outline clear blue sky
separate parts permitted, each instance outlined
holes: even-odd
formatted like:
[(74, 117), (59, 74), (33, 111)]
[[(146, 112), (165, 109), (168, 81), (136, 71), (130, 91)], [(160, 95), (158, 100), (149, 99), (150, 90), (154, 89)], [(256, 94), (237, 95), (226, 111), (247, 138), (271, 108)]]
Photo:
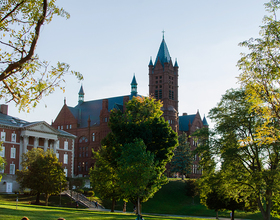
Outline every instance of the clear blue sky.
[[(47, 60), (54, 64), (59, 60), (71, 64), (71, 69), (81, 72), (84, 76), (83, 84), (86, 101), (130, 94), (130, 85), (134, 72), (138, 83), (138, 93), (142, 95), (148, 95), (148, 64), (151, 56), (154, 62), (162, 39), (162, 30), (165, 29), (165, 39), (173, 61), (177, 58), (179, 69), (179, 116), (183, 113), (194, 114), (198, 109), (202, 117), (208, 114), (209, 110), (215, 106), (227, 89), (238, 86), (236, 77), (239, 73), (236, 64), (242, 52), (246, 52), (245, 48), (238, 47), (238, 43), (253, 37), (258, 37), (259, 29), (265, 12), (263, 0), (207, 0), (201, 1), (179, 0), (105, 0), (101, 1), (91, 0), (58, 0), (57, 5), (61, 6), (72, 15), (69, 20), (57, 16), (52, 23), (43, 27), (36, 52), (38, 53), (41, 59)], [(64, 96), (69, 106), (75, 106), (78, 101), (78, 92), (81, 84), (72, 76), (66, 76), (66, 93), (58, 90), (48, 97), (42, 99), (40, 105), (29, 113), (18, 113), (13, 103), (9, 103), (9, 114), (30, 121), (39, 121), (43, 120), (49, 123), (55, 119), (63, 105)], [(208, 122), (212, 125), (208, 118)]]

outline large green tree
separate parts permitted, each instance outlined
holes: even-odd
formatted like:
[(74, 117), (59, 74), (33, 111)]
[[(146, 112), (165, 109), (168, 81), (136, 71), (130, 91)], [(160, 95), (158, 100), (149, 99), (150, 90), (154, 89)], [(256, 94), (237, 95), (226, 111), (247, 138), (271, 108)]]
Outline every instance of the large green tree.
[(22, 155), (23, 159), (21, 164), (22, 166), (22, 170), (17, 170), (16, 175), (17, 173), (17, 180), (22, 188), (29, 188), (37, 194), (36, 203), (39, 203), (39, 197), (41, 193), (45, 193), (45, 201), (47, 206), (49, 197), (49, 196), (53, 194), (57, 194), (66, 187), (66, 179), (64, 171), (61, 165), (56, 156), (53, 152), (48, 150), (45, 153), (42, 149), (38, 148), (37, 149), (33, 149)]
[(102, 141), (102, 145), (98, 152), (93, 152), (93, 157), (96, 161), (93, 168), (90, 169), (90, 181), (93, 188), (94, 192), (98, 192), (102, 198), (107, 199), (112, 199), (111, 212), (114, 212), (115, 204), (121, 197), (121, 191), (120, 186), (119, 179), (117, 175), (117, 166), (114, 156), (113, 158), (113, 154), (115, 147), (115, 143), (111, 134), (109, 134), (106, 139)]
[(77, 72), (69, 70), (69, 65), (62, 62), (57, 62), (57, 64), (52, 66), (46, 60), (40, 60), (38, 54), (36, 54), (36, 48), (42, 26), (51, 22), (54, 16), (60, 16), (69, 18), (69, 14), (62, 8), (57, 7), (55, 4), (56, 0), (6, 0), (0, 2), (0, 43), (1, 47), (0, 54), (0, 98), (8, 102), (13, 100), (20, 110), (25, 110), (29, 111), (30, 107), (35, 107), (41, 98), (53, 92), (56, 86), (64, 90), (62, 83), (64, 74), (69, 73), (75, 75), (78, 79), (82, 79), (82, 75)]
[(178, 138), (179, 145), (174, 149), (174, 155), (170, 163), (171, 169), (170, 171), (176, 173), (180, 173), (182, 176), (182, 180), (184, 179), (184, 175), (186, 175), (187, 176), (191, 171), (192, 166), (193, 162), (193, 153), (192, 153), (190, 144), (188, 142), (188, 137), (186, 133), (182, 133)]
[(150, 191), (152, 191), (158, 188), (158, 186), (148, 186), (153, 179), (157, 178), (156, 165), (154, 161), (154, 156), (151, 152), (146, 150), (146, 147), (142, 139), (136, 139), (134, 142), (126, 144), (122, 146), (122, 152), (121, 156), (118, 161), (118, 168), (117, 172), (120, 182), (120, 187), (123, 193), (122, 192), (123, 197), (133, 200), (137, 200), (137, 209), (138, 217), (141, 213), (140, 204), (140, 198), (148, 198), (155, 193)]
[[(156, 174), (149, 182), (146, 186), (146, 193), (143, 193), (140, 198), (140, 202), (145, 202), (159, 190), (163, 184), (167, 183), (168, 180), (164, 174), (166, 168), (166, 164), (170, 161), (173, 155), (173, 150), (177, 143), (177, 134), (172, 129), (162, 116), (162, 112), (160, 109), (162, 105), (161, 102), (148, 97), (134, 97), (133, 99), (127, 102), (123, 112), (119, 110), (112, 110), (111, 113), (109, 123), (111, 130), (107, 137), (102, 140), (102, 149), (107, 152), (102, 155), (103, 159), (109, 163), (105, 165), (114, 172), (119, 169), (118, 159), (122, 156), (122, 146), (132, 143), (137, 139), (141, 139), (146, 147), (146, 151), (154, 155), (154, 161)], [(123, 194), (122, 199), (128, 199), (136, 205), (138, 197), (129, 198), (123, 198), (127, 197), (120, 190), (118, 191)], [(107, 180), (110, 185), (109, 187), (114, 186), (118, 188), (119, 184), (115, 184), (115, 182)], [(118, 181), (123, 181), (119, 179)]]
[[(227, 181), (220, 190), (224, 190), (230, 198), (242, 197), (245, 202), (247, 207), (257, 204), (265, 220), (270, 219), (270, 214), (272, 206), (272, 197), (279, 192), (279, 186), (280, 177), (279, 168), (280, 162), (279, 157), (280, 149), (278, 143), (263, 142), (259, 142), (259, 136), (258, 129), (265, 119), (252, 109), (252, 104), (246, 100), (246, 93), (243, 89), (235, 90), (228, 90), (216, 107), (210, 110), (209, 117), (216, 123), (214, 129), (215, 138), (213, 143), (208, 145), (209, 152), (213, 155), (208, 159), (219, 158), (221, 163), (215, 168), (220, 170), (220, 180)], [(209, 169), (202, 179), (202, 181), (215, 174), (215, 169)], [(271, 126), (279, 127), (279, 123), (275, 122)]]

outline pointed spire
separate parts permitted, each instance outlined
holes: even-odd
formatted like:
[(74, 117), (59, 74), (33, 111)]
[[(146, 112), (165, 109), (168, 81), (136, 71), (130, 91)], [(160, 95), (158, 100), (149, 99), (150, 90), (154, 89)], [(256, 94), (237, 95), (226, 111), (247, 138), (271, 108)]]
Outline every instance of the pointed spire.
[(204, 126), (209, 126), (209, 125), (206, 119), (205, 114), (203, 120), (204, 121), (202, 121)]
[(137, 96), (137, 85), (138, 85), (136, 80), (135, 73), (134, 74), (131, 84), (131, 95), (133, 96)]
[(153, 66), (152, 57), (150, 57), (150, 59), (149, 66)]
[(176, 57), (174, 67), (178, 67), (177, 59)]
[(66, 105), (66, 97), (64, 97), (64, 105)]
[(163, 67), (165, 62), (166, 64), (166, 62), (169, 63), (171, 59), (167, 46), (164, 39), (164, 35), (163, 34), (163, 38), (160, 46), (159, 49), (155, 62), (155, 66), (157, 62), (159, 59)]
[(80, 104), (84, 102), (84, 93), (85, 95), (83, 88), (83, 87), (81, 84), (80, 90), (78, 94), (79, 95), (78, 98), (79, 96), (78, 103)]

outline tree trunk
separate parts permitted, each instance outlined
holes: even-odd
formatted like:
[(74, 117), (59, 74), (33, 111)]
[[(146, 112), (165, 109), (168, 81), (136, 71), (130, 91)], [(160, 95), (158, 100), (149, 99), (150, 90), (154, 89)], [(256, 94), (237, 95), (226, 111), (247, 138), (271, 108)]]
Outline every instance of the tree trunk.
[(137, 207), (137, 211), (138, 215), (141, 215), (140, 202), (140, 198), (138, 196)]
[(34, 203), (39, 204), (40, 202), (40, 193), (38, 191), (36, 197), (36, 202)]
[(258, 203), (258, 206), (262, 214), (264, 220), (270, 220), (270, 214), (272, 203), (272, 202), (271, 198), (266, 200), (266, 210), (264, 210), (264, 208), (260, 199), (260, 198), (257, 199)]
[(45, 205), (48, 206), (48, 200), (50, 195), (47, 193), (45, 195)]
[(234, 220), (234, 210), (232, 210), (231, 219), (232, 220)]
[(220, 219), (218, 217), (218, 211), (216, 209), (216, 219)]
[(112, 199), (111, 212), (114, 212), (115, 204), (115, 198)]
[(123, 210), (123, 212), (126, 212), (126, 201), (124, 201)]

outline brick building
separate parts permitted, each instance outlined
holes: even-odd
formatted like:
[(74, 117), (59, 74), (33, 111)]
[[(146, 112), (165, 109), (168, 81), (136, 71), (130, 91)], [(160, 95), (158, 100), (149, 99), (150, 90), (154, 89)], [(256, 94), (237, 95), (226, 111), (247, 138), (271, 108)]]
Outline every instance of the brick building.
[[(96, 151), (100, 148), (102, 139), (108, 134), (110, 130), (107, 124), (110, 116), (110, 110), (114, 108), (124, 110), (124, 104), (134, 96), (138, 96), (137, 91), (137, 83), (134, 75), (131, 85), (131, 93), (127, 95), (99, 100), (84, 101), (85, 94), (82, 85), (78, 94), (78, 104), (74, 107), (67, 106), (66, 101), (52, 125), (54, 128), (66, 131), (77, 136), (75, 144), (75, 163), (74, 174), (80, 176), (84, 176), (88, 175), (89, 168), (93, 166), (94, 162), (92, 158), (92, 149)], [(150, 60), (148, 67), (149, 69), (149, 94), (155, 98), (163, 101), (163, 116), (169, 123), (173, 130), (179, 133), (185, 132), (189, 135), (197, 129), (208, 125), (205, 117), (201, 119), (199, 112), (193, 115), (189, 115), (185, 113), (180, 117), (178, 113), (178, 71), (179, 67), (177, 61), (173, 64), (165, 41), (163, 37), (154, 63)], [(200, 177), (201, 171), (197, 169), (199, 158), (195, 157), (191, 177)], [(190, 138), (191, 149), (193, 149), (198, 145)]]
[(45, 150), (51, 149), (55, 152), (57, 157), (62, 164), (66, 176), (73, 176), (74, 158), (74, 141), (76, 137), (74, 135), (64, 131), (55, 129), (44, 121), (34, 122), (28, 122), (8, 115), (8, 105), (0, 105), (0, 127), (2, 146), (2, 151), (0, 151), (0, 156), (6, 159), (6, 163), (3, 170), (0, 170), (2, 177), (0, 184), (0, 192), (5, 192), (10, 193), (20, 189), (16, 180), (16, 176), (15, 174), (17, 169), (21, 170), (21, 166), (22, 154), (33, 148), (41, 148)]

